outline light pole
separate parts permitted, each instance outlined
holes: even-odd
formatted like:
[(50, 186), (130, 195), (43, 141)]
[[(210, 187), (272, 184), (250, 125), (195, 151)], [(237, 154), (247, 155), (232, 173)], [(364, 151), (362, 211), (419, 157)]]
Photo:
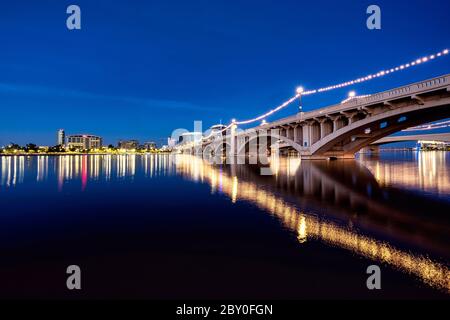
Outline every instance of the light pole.
[(298, 87), (296, 90), (297, 95), (298, 93), (299, 107), (299, 113), (301, 114), (303, 113), (302, 108), (302, 100), (301, 102), (302, 93), (304, 92), (304, 88), (302, 87)]

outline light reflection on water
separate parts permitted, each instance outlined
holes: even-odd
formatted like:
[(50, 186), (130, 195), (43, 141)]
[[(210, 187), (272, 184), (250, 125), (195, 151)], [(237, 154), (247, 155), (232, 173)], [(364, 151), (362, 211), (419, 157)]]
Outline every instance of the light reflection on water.
[[(266, 186), (245, 166), (218, 167), (210, 165), (199, 159), (191, 156), (151, 155), (72, 155), (52, 157), (44, 156), (33, 157), (19, 156), (1, 156), (0, 187), (11, 188), (21, 184), (28, 179), (41, 183), (50, 179), (50, 172), (55, 172), (58, 190), (62, 192), (66, 181), (80, 181), (81, 190), (85, 191), (91, 181), (110, 181), (114, 179), (132, 179), (139, 175), (149, 178), (160, 175), (179, 175), (191, 180), (209, 184), (212, 194), (219, 193), (227, 195), (233, 203), (240, 201), (247, 201), (276, 217), (281, 221), (285, 228), (295, 233), (300, 244), (310, 240), (317, 240), (352, 252), (375, 261), (388, 264), (405, 273), (413, 275), (428, 285), (450, 292), (450, 271), (446, 264), (421, 254), (411, 252), (397, 247), (393, 244), (366, 234), (350, 226), (341, 225), (333, 220), (302, 209), (286, 199), (277, 190), (283, 189), (306, 196), (315, 196), (337, 206), (341, 203), (349, 203), (351, 207), (357, 207), (363, 204), (373, 211), (392, 216), (398, 215), (395, 210), (371, 198), (375, 184), (410, 188), (446, 196), (450, 194), (450, 173), (446, 165), (448, 154), (439, 152), (422, 152), (410, 161), (381, 161), (371, 158), (361, 158), (360, 162), (366, 166), (372, 174), (361, 174), (352, 176), (354, 186), (360, 179), (365, 187), (363, 193), (360, 189), (354, 190), (338, 178), (334, 177), (335, 167), (322, 163), (301, 162), (299, 158), (279, 159), (272, 159), (270, 166), (274, 176), (266, 178), (272, 188)], [(410, 243), (412, 238), (407, 235), (406, 238)], [(396, 232), (400, 238), (402, 230)]]
[[(246, 181), (239, 181), (237, 176), (224, 173), (196, 158), (184, 156), (179, 159), (177, 166), (177, 170), (184, 175), (191, 177), (195, 180), (206, 181), (211, 185), (211, 191), (217, 190), (217, 181), (221, 181), (221, 190), (230, 197), (233, 202), (240, 200), (252, 202), (262, 209), (271, 213), (281, 220), (285, 227), (295, 232), (300, 243), (306, 242), (308, 238), (319, 240), (338, 247), (343, 248), (370, 259), (391, 265), (402, 271), (417, 277), (427, 284), (450, 292), (450, 271), (446, 265), (432, 260), (422, 255), (415, 255), (396, 248), (388, 243), (358, 233), (350, 228), (343, 227), (312, 214), (300, 211), (295, 206), (291, 205), (282, 198), (260, 187), (254, 183)], [(271, 166), (274, 173), (282, 171), (289, 173), (292, 167), (300, 166), (298, 159), (294, 158), (274, 162)]]
[(360, 160), (372, 173), (381, 186), (391, 186), (403, 188), (409, 188), (448, 197), (450, 196), (450, 175), (449, 171), (450, 155), (448, 152), (433, 151), (422, 151), (418, 152), (408, 152), (406, 160), (404, 156), (400, 161), (379, 161), (378, 157), (368, 157), (362, 154)]
[(25, 158), (20, 156), (16, 156), (12, 157), (1, 157), (1, 172), (0, 185), (8, 187), (16, 185), (16, 183), (22, 183), (24, 178), (24, 168)]
[[(133, 178), (136, 174), (136, 166), (143, 168), (144, 177), (151, 177), (162, 174), (170, 174), (172, 168), (169, 164), (171, 163), (169, 156), (165, 156), (147, 155), (143, 156), (129, 155), (67, 155), (63, 156), (1, 156), (1, 164), (0, 187), (13, 187), (17, 184), (23, 183), (26, 171), (35, 170), (35, 180), (40, 183), (49, 179), (49, 171), (53, 170), (56, 174), (59, 190), (62, 190), (65, 181), (80, 179), (82, 183), (82, 189), (84, 190), (89, 181), (110, 181), (113, 176), (119, 178)], [(31, 168), (24, 169), (27, 162)]]

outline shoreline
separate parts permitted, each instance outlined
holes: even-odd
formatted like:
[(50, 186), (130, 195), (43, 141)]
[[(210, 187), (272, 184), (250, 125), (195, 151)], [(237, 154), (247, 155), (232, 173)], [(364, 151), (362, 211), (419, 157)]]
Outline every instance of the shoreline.
[[(147, 152), (143, 153), (135, 152), (122, 152), (112, 153), (108, 152), (90, 153), (64, 153), (66, 152), (58, 153), (0, 153), (0, 157), (23, 156), (63, 156), (67, 155), (71, 156), (94, 155), (166, 155), (173, 154), (173, 152), (165, 151), (163, 152)], [(398, 149), (395, 148), (391, 149), (381, 149), (376, 153), (366, 152), (368, 153), (361, 153), (359, 152), (355, 154), (376, 154), (390, 152), (446, 152), (450, 152), (450, 150), (425, 150), (403, 149)]]
[(12, 154), (10, 153), (6, 154), (4, 153), (0, 153), (0, 157), (5, 156), (63, 156), (68, 155), (72, 156), (89, 155), (146, 155), (171, 154), (171, 152), (154, 152), (140, 153), (132, 152), (126, 153), (128, 152), (124, 152), (122, 153), (16, 153)]

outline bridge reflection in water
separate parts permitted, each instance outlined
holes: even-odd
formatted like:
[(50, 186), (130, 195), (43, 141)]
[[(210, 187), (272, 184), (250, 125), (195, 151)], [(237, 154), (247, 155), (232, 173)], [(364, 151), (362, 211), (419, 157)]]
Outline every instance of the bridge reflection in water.
[[(248, 180), (251, 176), (252, 180), (263, 180), (271, 178), (259, 178), (244, 166), (240, 165), (230, 167), (228, 171), (210, 165), (198, 158), (187, 156), (181, 156), (177, 161), (177, 169), (179, 173), (192, 179), (209, 183), (213, 192), (219, 190), (230, 197), (231, 201), (235, 202), (239, 200), (248, 201), (277, 217), (283, 224), (287, 228), (295, 233), (300, 243), (313, 239), (325, 242), (331, 245), (349, 250), (354, 253), (379, 262), (388, 264), (402, 271), (415, 276), (428, 285), (450, 292), (450, 270), (445, 264), (430, 258), (424, 254), (414, 254), (407, 250), (400, 249), (389, 243), (361, 233), (354, 227), (345, 227), (321, 216), (297, 209), (297, 206), (287, 201), (279, 193), (279, 188), (298, 192), (299, 190), (306, 196), (315, 194), (329, 202), (334, 200), (337, 205), (346, 201), (352, 206), (358, 207), (358, 202), (365, 202), (369, 208), (378, 213), (391, 214), (399, 214), (392, 208), (377, 204), (357, 192), (350, 190), (343, 184), (330, 178), (319, 170), (324, 166), (324, 162), (316, 163), (312, 162), (300, 163), (299, 158), (285, 159), (272, 162), (271, 167), (275, 175), (276, 185), (275, 190), (268, 185), (264, 185)], [(434, 248), (445, 251), (447, 242), (439, 244), (433, 243)], [(359, 166), (355, 161), (345, 165), (350, 167), (350, 171)], [(367, 177), (362, 177), (366, 184), (370, 173)], [(445, 228), (439, 232), (445, 232), (449, 230)], [(413, 240), (414, 235), (408, 240)]]
[(43, 183), (51, 179), (51, 172), (55, 172), (59, 191), (64, 191), (65, 181), (81, 181), (81, 191), (86, 189), (91, 182), (122, 179), (151, 178), (158, 175), (180, 175), (187, 179), (210, 184), (212, 193), (222, 193), (228, 196), (232, 202), (247, 201), (278, 218), (285, 228), (294, 233), (300, 243), (311, 240), (320, 241), (349, 251), (380, 263), (386, 263), (405, 273), (415, 276), (427, 285), (450, 292), (450, 272), (446, 262), (450, 257), (448, 247), (450, 231), (446, 215), (450, 210), (448, 199), (442, 202), (412, 194), (395, 187), (405, 187), (450, 196), (450, 176), (446, 164), (448, 153), (430, 152), (417, 153), (410, 153), (412, 161), (379, 161), (375, 158), (362, 157), (359, 161), (310, 161), (302, 162), (297, 158), (272, 158), (270, 165), (273, 176), (260, 176), (260, 167), (255, 165), (213, 166), (196, 157), (185, 155), (119, 155), (73, 155), (52, 157), (42, 156), (36, 158), (23, 156), (1, 157), (0, 188), (11, 188), (32, 179), (37, 183)]

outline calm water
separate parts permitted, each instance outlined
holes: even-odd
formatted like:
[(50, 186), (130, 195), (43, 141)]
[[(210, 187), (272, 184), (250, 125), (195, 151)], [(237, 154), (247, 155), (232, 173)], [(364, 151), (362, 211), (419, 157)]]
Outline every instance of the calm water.
[[(0, 157), (0, 297), (45, 298), (73, 297), (96, 298), (365, 298), (450, 297), (449, 249), (450, 225), (450, 154), (441, 152), (417, 153), (383, 153), (378, 157), (362, 157), (358, 161), (310, 162), (294, 158), (273, 160), (270, 166), (273, 176), (261, 176), (259, 166), (211, 166), (196, 158), (170, 155)], [(78, 264), (82, 270), (82, 291), (70, 293), (65, 286), (67, 265)], [(380, 265), (382, 272), (382, 291), (369, 291), (366, 287), (366, 268), (372, 264)]]

